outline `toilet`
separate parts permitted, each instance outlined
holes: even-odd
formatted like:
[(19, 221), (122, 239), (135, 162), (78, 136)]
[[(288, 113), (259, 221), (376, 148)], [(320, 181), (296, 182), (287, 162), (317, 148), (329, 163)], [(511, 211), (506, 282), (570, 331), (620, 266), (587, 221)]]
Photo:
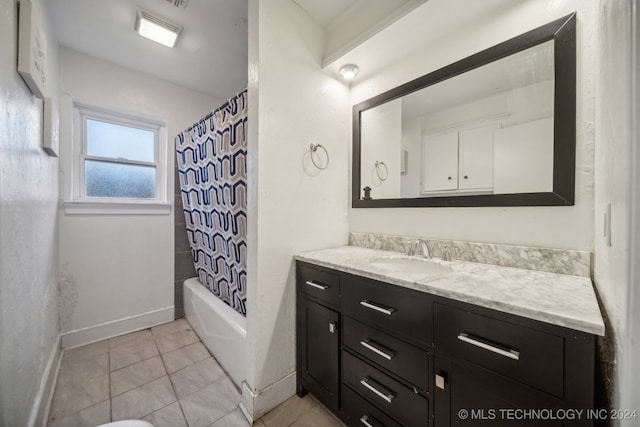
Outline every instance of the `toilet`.
[(142, 420), (135, 420), (125, 420), (117, 421), (99, 425), (98, 427), (153, 427), (152, 423)]

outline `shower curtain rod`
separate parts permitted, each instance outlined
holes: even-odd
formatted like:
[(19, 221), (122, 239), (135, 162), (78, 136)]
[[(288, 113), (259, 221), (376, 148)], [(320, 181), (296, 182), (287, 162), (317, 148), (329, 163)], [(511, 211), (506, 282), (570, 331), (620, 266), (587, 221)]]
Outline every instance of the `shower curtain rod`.
[(241, 94), (248, 91), (245, 88), (244, 90), (237, 93), (235, 97), (231, 98), (227, 101), (215, 109), (197, 122), (186, 130), (188, 132), (190, 131), (199, 124), (199, 123), (212, 117), (214, 113), (227, 107), (232, 99), (236, 98)]

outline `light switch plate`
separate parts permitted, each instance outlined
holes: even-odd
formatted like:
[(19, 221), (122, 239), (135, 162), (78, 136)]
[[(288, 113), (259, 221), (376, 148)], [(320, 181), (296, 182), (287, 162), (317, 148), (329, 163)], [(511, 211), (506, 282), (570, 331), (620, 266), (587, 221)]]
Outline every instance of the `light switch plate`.
[(401, 150), (401, 174), (406, 175), (408, 172), (408, 151), (406, 150)]
[(58, 157), (59, 139), (59, 122), (57, 104), (51, 98), (45, 97), (43, 101), (43, 148), (51, 157)]

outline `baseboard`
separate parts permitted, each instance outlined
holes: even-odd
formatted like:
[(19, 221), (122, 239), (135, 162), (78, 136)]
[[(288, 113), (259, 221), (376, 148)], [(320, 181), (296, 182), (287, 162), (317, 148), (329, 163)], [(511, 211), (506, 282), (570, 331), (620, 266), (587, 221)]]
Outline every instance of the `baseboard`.
[(249, 386), (245, 381), (242, 385), (242, 400), (239, 407), (250, 424), (257, 420), (272, 409), (276, 407), (295, 394), (296, 388), (296, 372), (294, 371), (270, 386), (256, 393)]
[(47, 363), (40, 382), (39, 388), (32, 406), (28, 423), (28, 427), (33, 427), (46, 425), (50, 403), (54, 388), (57, 376), (59, 364), (62, 352), (61, 343), (61, 337), (59, 334), (51, 351)]
[(241, 403), (240, 401), (239, 407), (245, 418), (249, 423), (251, 425), (253, 425), (255, 420), (254, 419), (252, 412), (252, 403), (248, 408), (249, 404), (245, 401), (244, 392), (244, 384), (246, 383), (243, 383), (242, 398)]
[(123, 318), (67, 332), (62, 335), (62, 348), (67, 349), (78, 346), (87, 344), (147, 328), (174, 320), (174, 307), (172, 306), (137, 315)]

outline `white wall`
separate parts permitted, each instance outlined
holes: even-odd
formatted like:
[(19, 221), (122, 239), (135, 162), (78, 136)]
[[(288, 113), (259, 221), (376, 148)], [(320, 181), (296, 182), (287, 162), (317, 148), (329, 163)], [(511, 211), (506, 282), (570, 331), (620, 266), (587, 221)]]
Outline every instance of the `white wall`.
[[(400, 169), (402, 134), (402, 108), (401, 99), (387, 102), (382, 106), (361, 112), (361, 138), (363, 142), (361, 154), (361, 181), (360, 196), (364, 196), (363, 189), (367, 186), (371, 188), (371, 197), (375, 199), (396, 198), (400, 197), (401, 188)], [(375, 162), (383, 162), (385, 166), (379, 165), (376, 169)]]
[[(293, 394), (295, 387), (295, 312), (293, 254), (303, 251), (347, 244), (348, 240), (348, 161), (350, 125), (348, 88), (324, 74), (320, 68), (323, 46), (323, 31), (303, 11), (290, 0), (257, 1), (249, 0), (249, 55), (248, 216), (248, 288), (247, 309), (250, 373), (245, 383), (254, 393), (260, 395), (281, 379), (288, 378), (282, 385), (286, 388), (270, 406)], [(322, 143), (330, 153), (330, 165), (320, 173), (309, 161), (310, 143)], [(253, 408), (254, 413), (270, 409), (259, 404)]]
[[(419, 235), (424, 237), (589, 250), (593, 248), (593, 197), (594, 99), (593, 74), (594, 56), (591, 47), (595, 35), (594, 2), (579, 0), (563, 1), (541, 0), (535, 1), (514, 2), (497, 13), (486, 14), (477, 19), (474, 26), (469, 26), (447, 38), (436, 40), (428, 47), (403, 60), (395, 62), (369, 78), (354, 85), (351, 92), (351, 103), (355, 104), (432, 71), (575, 11), (578, 11), (577, 40), (577, 135), (576, 204), (571, 207), (421, 208), (399, 209), (350, 209), (350, 230), (354, 232), (375, 232), (400, 235)], [(437, 1), (433, 0), (423, 6), (438, 5)], [(400, 36), (396, 44), (403, 43)]]
[(422, 118), (419, 117), (402, 121), (402, 136), (401, 149), (407, 151), (407, 158), (406, 173), (401, 175), (400, 179), (401, 183), (401, 197), (419, 197), (421, 190), (422, 160)]
[[(0, 6), (0, 426), (29, 426), (40, 422), (47, 399), (46, 381), (52, 378), (59, 346), (58, 333), (57, 290), (58, 250), (57, 207), (58, 185), (58, 160), (47, 155), (42, 149), (42, 101), (35, 98), (17, 72), (17, 38), (18, 6), (15, 0), (1, 0)], [(47, 20), (43, 1), (34, 0), (34, 9), (43, 24), (43, 34), (49, 41), (46, 68), (49, 74), (48, 96), (57, 98), (58, 80), (57, 72), (58, 50)]]
[[(597, 54), (595, 76), (596, 95), (595, 208), (594, 263), (594, 279), (609, 317), (614, 336), (617, 369), (614, 379), (614, 406), (623, 409), (637, 409), (638, 378), (631, 375), (632, 370), (637, 372), (637, 342), (631, 339), (629, 327), (637, 321), (638, 307), (629, 304), (637, 304), (637, 283), (631, 273), (634, 266), (630, 251), (632, 238), (636, 245), (638, 241), (637, 229), (631, 226), (631, 200), (637, 200), (637, 193), (632, 197), (631, 190), (637, 191), (637, 184), (631, 179), (632, 154), (637, 152), (637, 141), (632, 140), (632, 121), (638, 119), (632, 115), (632, 73), (635, 69), (630, 61), (635, 50), (632, 43), (631, 22), (631, 2), (624, 0), (599, 0), (597, 10), (598, 36), (595, 48)], [(611, 203), (611, 247), (606, 244), (602, 228), (605, 206)], [(638, 164), (634, 165), (637, 174)]]
[(594, 236), (595, 256), (595, 278), (602, 297), (609, 311), (614, 330), (621, 332), (626, 318), (626, 297), (628, 289), (629, 217), (630, 119), (629, 103), (630, 83), (629, 77), (630, 67), (628, 53), (630, 49), (628, 37), (629, 28), (629, 15), (623, 13), (628, 6), (625, 1), (609, 0), (601, 0), (598, 12), (598, 23), (600, 27), (600, 36), (596, 45), (598, 56), (596, 75), (596, 92), (598, 101), (596, 105), (596, 141), (603, 142), (596, 145), (595, 216), (597, 225), (603, 225), (605, 204), (611, 203), (612, 219), (612, 247), (607, 246), (600, 226)]
[[(630, 283), (627, 301), (627, 305), (629, 312), (620, 365), (621, 376), (619, 407), (624, 408), (640, 408), (640, 383), (637, 376), (630, 375), (631, 371), (636, 373), (640, 362), (640, 310), (636, 309), (640, 306), (640, 264), (640, 123), (636, 120), (631, 121), (631, 140), (632, 170), (630, 182), (631, 203), (630, 235), (631, 239), (630, 256)], [(640, 48), (640, 10), (637, 0), (631, 0), (631, 9), (630, 54), (631, 106), (630, 117), (637, 118), (640, 113), (640, 61), (638, 49)], [(624, 6), (624, 2), (619, 1), (618, 6)]]
[[(62, 278), (60, 287), (61, 325), (64, 334), (63, 345), (74, 345), (91, 340), (101, 339), (106, 335), (125, 332), (132, 327), (145, 327), (147, 322), (173, 319), (174, 289), (174, 231), (173, 212), (169, 215), (66, 215), (62, 209), (60, 215), (60, 261)], [(168, 195), (174, 195), (173, 171), (175, 156), (174, 137), (223, 102), (214, 98), (151, 76), (63, 48), (60, 54), (60, 89), (64, 96), (79, 101), (115, 110), (140, 114), (165, 120), (167, 124)], [(71, 193), (70, 187), (73, 137), (69, 134), (72, 118), (65, 114), (61, 119), (61, 161), (62, 199), (68, 200)], [(108, 326), (98, 326), (106, 322), (117, 322)], [(89, 332), (77, 331), (89, 327)], [(173, 197), (169, 196), (168, 203), (172, 203)]]

